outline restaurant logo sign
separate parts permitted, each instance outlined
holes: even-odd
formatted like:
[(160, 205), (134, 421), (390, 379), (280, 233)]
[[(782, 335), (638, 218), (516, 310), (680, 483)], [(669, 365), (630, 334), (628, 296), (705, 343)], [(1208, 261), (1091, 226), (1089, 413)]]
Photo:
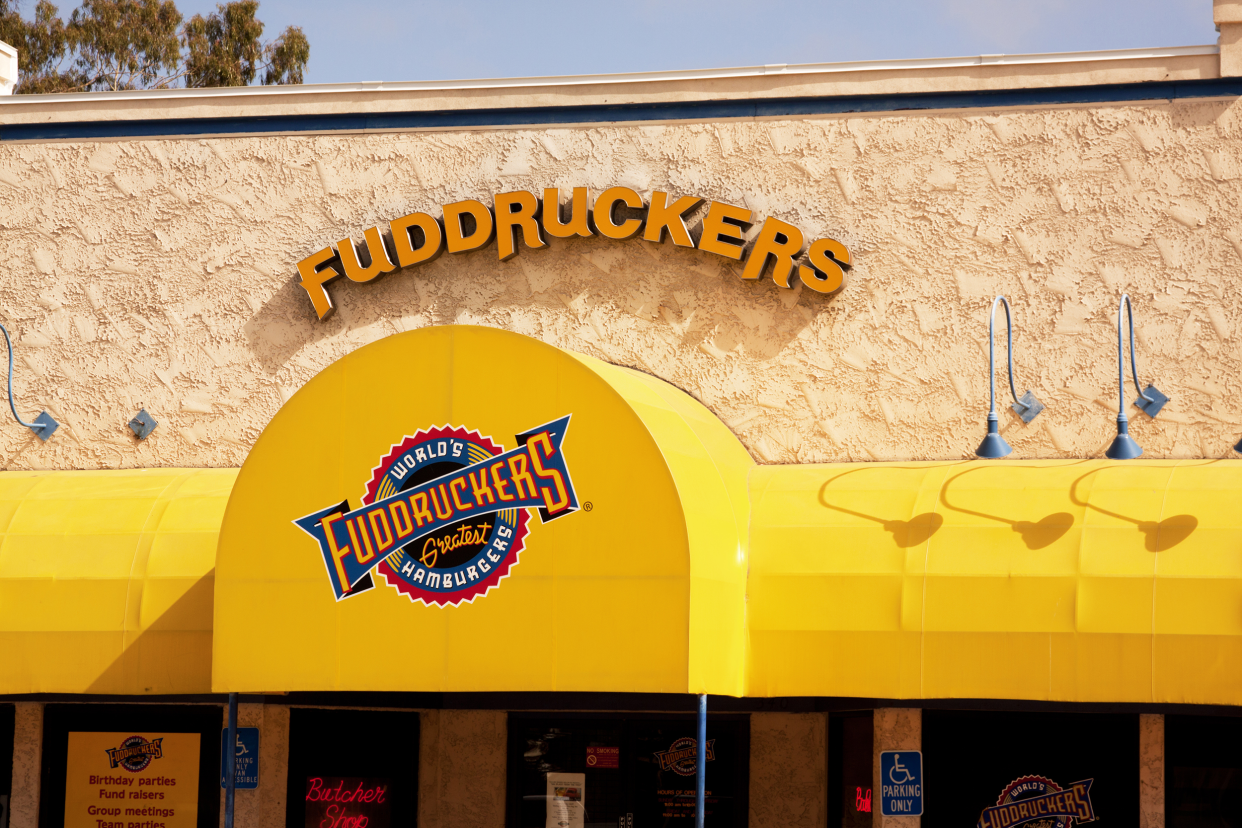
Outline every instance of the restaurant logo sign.
[[(661, 771), (672, 771), (683, 776), (694, 776), (697, 772), (697, 739), (689, 737), (683, 737), (674, 741), (667, 751), (659, 751), (654, 754), (659, 764)], [(705, 761), (714, 761), (714, 739), (707, 740), (705, 752)]]
[(125, 739), (118, 748), (105, 750), (109, 757), (110, 766), (113, 770), (119, 767), (136, 774), (148, 767), (152, 760), (162, 758), (162, 738), (157, 738), (149, 741), (138, 735), (134, 735)]
[(542, 523), (573, 513), (579, 505), (561, 446), (571, 417), (567, 416), (517, 435), (518, 447), (508, 451), (477, 431), (449, 425), (420, 430), (393, 445), (374, 468), (360, 506), (353, 510), (346, 501), (292, 521), (318, 542), (336, 600), (344, 600), (372, 587), (371, 572), (376, 569), (386, 582), (414, 602), (453, 607), (485, 594), (509, 574), (525, 544), (531, 511), (538, 511)]
[(757, 233), (750, 232), (758, 222), (752, 209), (691, 195), (675, 198), (663, 191), (654, 191), (648, 201), (632, 188), (615, 186), (592, 196), (587, 187), (575, 187), (566, 202), (557, 188), (545, 188), (540, 195), (524, 190), (494, 194), (491, 205), (473, 198), (440, 206), (441, 217), (418, 211), (363, 230), (361, 244), (350, 237), (330, 244), (297, 263), (300, 282), (321, 321), (336, 310), (327, 284), (342, 277), (356, 283), (369, 283), (389, 273), (428, 264), (445, 252), (462, 255), (495, 244), (499, 261), (507, 261), (525, 249), (547, 248), (549, 238), (564, 239), (596, 237), (620, 241), (640, 236), (647, 243), (662, 244), (667, 239), (676, 247), (699, 250), (742, 265), (741, 279), (758, 281), (768, 276), (779, 288), (792, 289), (799, 284), (824, 295), (842, 288), (845, 272), (853, 266), (849, 249), (834, 238), (806, 236), (798, 227), (772, 217), (765, 218)]
[(1049, 779), (1039, 776), (1025, 776), (1011, 782), (1000, 795), (996, 805), (983, 810), (976, 828), (1010, 828), (1014, 826), (1028, 826), (1032, 828), (1071, 828), (1076, 825), (1096, 820), (1089, 794), (1093, 779), (1076, 782), (1064, 789)]

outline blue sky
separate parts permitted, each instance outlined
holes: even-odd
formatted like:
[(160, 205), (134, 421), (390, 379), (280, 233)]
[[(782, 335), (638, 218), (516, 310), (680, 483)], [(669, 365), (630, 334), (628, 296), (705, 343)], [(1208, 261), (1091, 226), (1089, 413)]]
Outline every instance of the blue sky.
[[(313, 47), (307, 82), (394, 81), (669, 70), (764, 64), (959, 56), (1210, 44), (1216, 42), (1210, 0), (788, 0), (709, 0), (602, 2), (486, 0), (370, 0), (262, 0), (259, 14), (272, 37), (290, 23), (304, 26)], [(214, 2), (178, 0), (185, 16), (214, 9)], [(76, 4), (63, 0), (62, 11)]]

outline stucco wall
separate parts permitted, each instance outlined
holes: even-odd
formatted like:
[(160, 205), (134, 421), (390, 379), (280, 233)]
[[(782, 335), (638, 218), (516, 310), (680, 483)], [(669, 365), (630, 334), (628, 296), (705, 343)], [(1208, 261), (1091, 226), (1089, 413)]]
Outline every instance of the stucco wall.
[[(777, 122), (317, 137), (270, 137), (0, 146), (0, 318), (17, 332), (19, 411), (31, 417), (44, 405), (68, 426), (45, 446), (14, 424), (0, 426), (0, 461), (8, 468), (237, 465), (280, 403), (333, 359), (374, 339), (420, 326), (458, 322), (499, 326), (659, 375), (697, 396), (731, 425), (760, 461), (962, 458), (980, 441), (987, 404), (985, 310), (995, 291), (1016, 303), (1018, 392), (1031, 387), (1049, 409), (1028, 427), (1002, 408), (1002, 426), (1018, 457), (1078, 457), (1099, 454), (1112, 436), (1116, 400), (1115, 307), (1122, 290), (1137, 300), (1140, 376), (1174, 397), (1156, 423), (1131, 408), (1132, 432), (1150, 457), (1224, 456), (1242, 431), (1236, 293), (1240, 285), (1242, 137), (1236, 103), (1205, 103)], [(364, 284), (333, 284), (339, 313), (321, 324), (295, 280), (294, 262), (327, 244), (412, 211), (511, 189), (616, 185), (720, 198), (848, 242), (857, 263), (843, 291), (833, 297), (739, 281), (740, 267), (710, 254), (632, 241), (573, 240), (498, 263), (494, 246)], [(125, 422), (144, 405), (162, 424), (144, 444), (130, 437)]]

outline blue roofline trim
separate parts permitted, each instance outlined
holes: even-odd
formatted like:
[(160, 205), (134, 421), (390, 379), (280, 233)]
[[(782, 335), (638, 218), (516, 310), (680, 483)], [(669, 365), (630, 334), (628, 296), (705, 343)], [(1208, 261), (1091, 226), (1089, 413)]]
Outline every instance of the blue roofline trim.
[(660, 121), (703, 121), (934, 110), (1142, 102), (1242, 96), (1242, 77), (1200, 80), (967, 92), (780, 98), (662, 103), (473, 109), (409, 112), (356, 113), (178, 119), (154, 119), (27, 124), (0, 126), (0, 141), (80, 140), (315, 132), (377, 132), (427, 129), (542, 126)]

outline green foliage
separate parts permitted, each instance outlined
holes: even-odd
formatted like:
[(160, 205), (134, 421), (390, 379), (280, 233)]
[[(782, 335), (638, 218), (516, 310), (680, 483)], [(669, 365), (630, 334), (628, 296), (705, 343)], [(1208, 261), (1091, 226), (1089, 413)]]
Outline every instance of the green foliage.
[(182, 19), (173, 0), (87, 0), (72, 13), (68, 27), (76, 49), (75, 67), (87, 80), (86, 88), (90, 90), (117, 90), (167, 87), (176, 78), (180, 60), (178, 32)]
[(257, 19), (259, 0), (236, 0), (217, 5), (217, 11), (205, 17), (197, 15), (185, 23), (173, 0), (84, 0), (65, 23), (50, 0), (38, 0), (33, 19), (22, 18), (16, 0), (0, 0), (0, 39), (18, 48), (20, 75), (16, 93), (28, 93), (249, 85), (259, 79), (266, 84), (302, 84), (310, 53), (309, 43), (300, 27), (290, 26), (273, 42), (262, 43), (263, 23)]
[(20, 80), (16, 92), (40, 93), (68, 91), (82, 86), (84, 80), (75, 69), (62, 67), (72, 49), (71, 36), (58, 13), (58, 8), (47, 0), (40, 0), (36, 6), (34, 20), (29, 22), (24, 20), (12, 1), (0, 0), (0, 40), (14, 46), (19, 52)]

